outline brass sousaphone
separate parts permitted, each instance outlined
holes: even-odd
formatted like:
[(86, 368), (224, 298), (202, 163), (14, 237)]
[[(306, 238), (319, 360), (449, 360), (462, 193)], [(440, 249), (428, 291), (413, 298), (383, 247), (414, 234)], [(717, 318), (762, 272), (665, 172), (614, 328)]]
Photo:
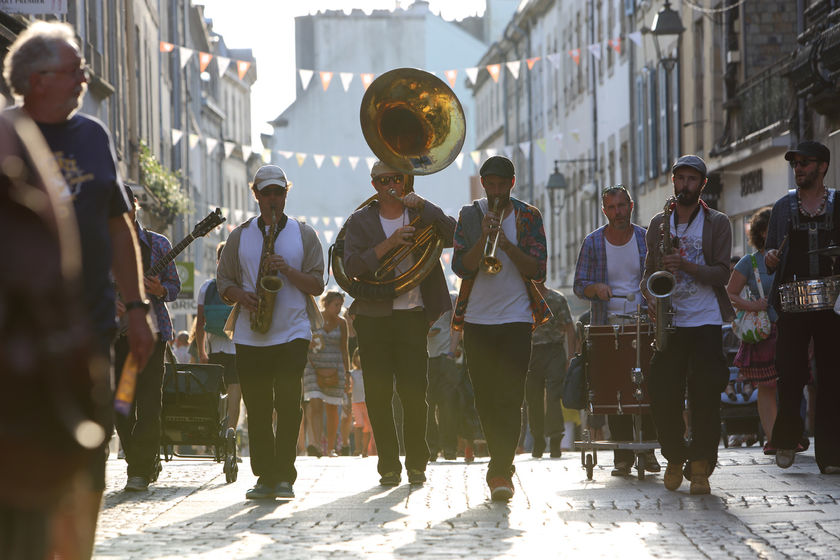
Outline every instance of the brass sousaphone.
[[(440, 79), (425, 71), (409, 68), (400, 68), (385, 73), (372, 82), (364, 95), (360, 110), (361, 127), (366, 141), (373, 152), (383, 163), (407, 175), (405, 193), (413, 191), (413, 176), (428, 175), (444, 169), (453, 162), (461, 151), (465, 137), (465, 118), (461, 105), (451, 88)], [(383, 257), (381, 267), (371, 277), (349, 278), (344, 267), (344, 249), (345, 225), (339, 233), (331, 250), (331, 265), (336, 282), (352, 297), (376, 301), (390, 300), (418, 286), (439, 262), (444, 243), (432, 225), (416, 230), (413, 244), (395, 249)], [(415, 264), (402, 274), (394, 274), (397, 264), (410, 255), (414, 256)], [(366, 206), (378, 197), (376, 193), (356, 209)], [(419, 219), (415, 218), (410, 225), (416, 225)]]

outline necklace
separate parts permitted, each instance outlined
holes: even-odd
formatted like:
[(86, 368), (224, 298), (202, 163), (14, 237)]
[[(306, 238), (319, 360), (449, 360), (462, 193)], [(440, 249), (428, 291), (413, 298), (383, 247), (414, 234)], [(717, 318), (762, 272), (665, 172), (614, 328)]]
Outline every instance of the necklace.
[(828, 189), (824, 189), (822, 200), (819, 206), (812, 212), (803, 207), (802, 203), (801, 194), (801, 190), (797, 188), (797, 197), (799, 209), (802, 214), (807, 217), (815, 217), (823, 214), (827, 203)]

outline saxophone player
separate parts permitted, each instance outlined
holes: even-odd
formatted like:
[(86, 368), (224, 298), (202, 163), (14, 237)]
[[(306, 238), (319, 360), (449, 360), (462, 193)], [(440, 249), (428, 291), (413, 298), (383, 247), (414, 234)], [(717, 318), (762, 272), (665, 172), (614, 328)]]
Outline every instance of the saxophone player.
[[(313, 228), (284, 214), (290, 184), (282, 168), (274, 165), (264, 165), (256, 172), (251, 188), (259, 207), (259, 216), (250, 218), (233, 230), (228, 238), (217, 268), (217, 288), (225, 302), (234, 306), (226, 326), (236, 346), (237, 365), (243, 398), (247, 408), (252, 472), (258, 477), (257, 484), (246, 492), (247, 499), (294, 499), (296, 443), (302, 415), (300, 403), (302, 375), (307, 358), (312, 324), (318, 317), (311, 297), (322, 294), (324, 265), (322, 247)], [(279, 276), (278, 288), (271, 299), (260, 286), (262, 278)], [(272, 425), (272, 413), (277, 410), (276, 432)]]
[[(734, 319), (734, 311), (724, 289), (728, 280), (731, 251), (731, 225), (726, 215), (708, 207), (700, 197), (708, 179), (705, 161), (694, 155), (683, 155), (672, 165), (672, 181), (676, 200), (672, 203), (669, 222), (663, 225), (663, 211), (652, 218), (646, 236), (647, 253), (644, 274), (640, 286), (648, 301), (648, 311), (653, 321), (664, 319), (656, 316), (656, 302), (647, 289), (647, 280), (660, 266), (674, 275), (675, 282), (671, 297), (674, 331), (668, 334), (668, 342), (664, 349), (655, 351), (651, 363), (648, 386), (654, 420), (662, 453), (668, 462), (664, 477), (664, 486), (670, 490), (678, 490), (684, 475), (690, 477), (690, 494), (710, 494), (708, 479), (715, 467), (720, 436), (720, 392), (724, 390), (728, 379), (728, 370), (723, 351), (721, 325)], [(682, 415), (687, 386), (692, 433), (689, 443), (684, 440), (685, 426)], [(673, 250), (668, 254), (662, 254), (663, 236), (669, 236)]]

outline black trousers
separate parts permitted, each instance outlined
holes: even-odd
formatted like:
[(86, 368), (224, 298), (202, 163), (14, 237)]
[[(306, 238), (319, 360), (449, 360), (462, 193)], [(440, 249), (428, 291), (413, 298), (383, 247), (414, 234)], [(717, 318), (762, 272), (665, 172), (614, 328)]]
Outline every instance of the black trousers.
[(429, 408), (426, 436), (430, 448), (435, 452), (441, 450), (448, 454), (456, 452), (460, 400), (459, 387), (461, 378), (458, 364), (452, 359), (446, 356), (439, 356), (428, 359), (428, 385), (427, 400)]
[[(162, 397), (162, 388), (164, 369), (164, 354), (166, 342), (158, 339), (154, 346), (153, 352), (144, 368), (137, 376), (134, 402), (127, 417), (115, 412), (115, 426), (124, 450), (128, 477), (139, 476), (147, 479), (151, 477), (155, 462), (160, 452)], [(119, 336), (115, 344), (115, 375), (117, 386), (121, 377), (122, 369), (129, 351), (127, 336)]]
[[(264, 347), (259, 347), (237, 344), (236, 349), (237, 368), (243, 399), (248, 412), (248, 422), (250, 457), (252, 472), (266, 483), (295, 482), (297, 474), (294, 464), (296, 456), (296, 448), (302, 414), (301, 401), (301, 382), (308, 354), (309, 341), (305, 339), (295, 339), (287, 343)], [(276, 430), (273, 429), (272, 413), (275, 409), (277, 414)]]
[[(663, 352), (655, 352), (652, 358), (648, 384), (652, 410), (662, 454), (669, 462), (676, 461), (708, 460), (710, 472), (714, 469), (721, 432), (720, 423), (720, 395), (728, 381), (729, 373), (722, 347), (722, 328), (716, 324), (696, 327), (679, 327), (669, 337), (667, 349)], [(686, 386), (688, 390), (692, 430), (692, 439), (687, 445), (684, 438), (685, 426), (683, 415)]]
[(566, 353), (563, 343), (535, 344), (531, 350), (530, 362), (526, 380), (525, 393), (525, 399), (527, 404), (529, 428), (537, 446), (537, 441), (542, 440), (546, 437), (562, 439), (565, 430), (562, 408), (562, 386), (565, 375), (566, 363)]
[(427, 341), (428, 326), (423, 309), (413, 310), (395, 310), (387, 317), (371, 317), (358, 315), (353, 323), (357, 333), (365, 390), (365, 400), (378, 452), (378, 472), (383, 475), (390, 472), (400, 472), (399, 447), (391, 404), (395, 386), (403, 411), (403, 432), (406, 469), (424, 470), (429, 459), (429, 450), (425, 437), (427, 418)]
[(514, 472), (513, 461), (520, 434), (521, 411), (525, 390), (525, 383), (531, 352), (531, 337), (532, 325), (528, 323), (510, 323), (495, 325), (464, 324), (464, 346), (467, 358), (468, 370), (474, 389), (476, 406), (490, 455), (487, 480), (497, 477), (509, 478)]
[(840, 317), (830, 310), (796, 313), (781, 313), (777, 323), (778, 333), (775, 362), (778, 375), (778, 389), (779, 405), (771, 441), (777, 449), (795, 449), (804, 429), (800, 409), (804, 387), (809, 381), (808, 346), (813, 337), (816, 363), (816, 400), (814, 436), (815, 458), (821, 470), (828, 466), (840, 466), (840, 438), (837, 434), (837, 428), (840, 423), (840, 408), (835, 401), (840, 391), (840, 368), (833, 346), (840, 340)]

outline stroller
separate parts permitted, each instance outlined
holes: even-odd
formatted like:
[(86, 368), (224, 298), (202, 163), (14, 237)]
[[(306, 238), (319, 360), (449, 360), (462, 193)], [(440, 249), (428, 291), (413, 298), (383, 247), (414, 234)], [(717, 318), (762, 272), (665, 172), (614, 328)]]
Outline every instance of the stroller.
[[(236, 481), (238, 472), (235, 429), (227, 428), (227, 396), (223, 378), (224, 366), (212, 364), (166, 363), (163, 384), (163, 397), (161, 433), (161, 443), (164, 459), (169, 462), (174, 456), (212, 458), (217, 462), (224, 462), (223, 471), (228, 483)], [(175, 451), (175, 445), (191, 445), (206, 446), (213, 449), (213, 454), (183, 454)]]

